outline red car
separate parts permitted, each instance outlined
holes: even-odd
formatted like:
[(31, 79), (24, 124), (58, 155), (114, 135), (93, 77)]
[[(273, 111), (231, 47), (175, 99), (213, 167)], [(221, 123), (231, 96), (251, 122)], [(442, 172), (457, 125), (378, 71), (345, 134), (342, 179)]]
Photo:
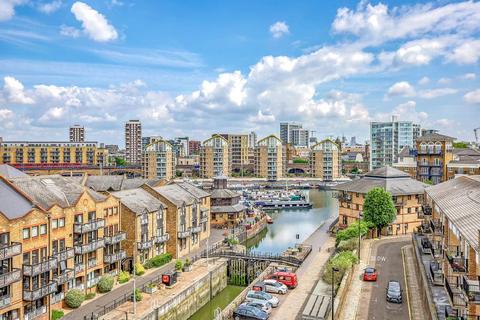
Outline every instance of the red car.
[(368, 267), (364, 269), (363, 277), (363, 281), (376, 281), (377, 279), (377, 272), (375, 268), (371, 267)]
[(296, 274), (295, 273), (287, 272), (283, 272), (279, 271), (274, 273), (267, 278), (272, 279), (279, 281), (278, 282), (285, 284), (289, 289), (292, 289), (296, 287), (298, 283)]

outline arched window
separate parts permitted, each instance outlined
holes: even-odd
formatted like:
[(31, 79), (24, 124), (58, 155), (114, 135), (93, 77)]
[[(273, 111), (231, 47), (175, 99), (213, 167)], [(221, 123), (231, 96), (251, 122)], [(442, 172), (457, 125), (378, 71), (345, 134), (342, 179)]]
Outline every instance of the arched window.
[(423, 153), (425, 153), (427, 149), (427, 148), (426, 144), (422, 142), (420, 145), (420, 151)]
[(442, 146), (440, 142), (436, 142), (435, 145), (435, 152), (436, 154), (440, 154), (442, 149)]
[(429, 142), (428, 145), (428, 151), (429, 153), (433, 153), (434, 151), (434, 146), (433, 142)]

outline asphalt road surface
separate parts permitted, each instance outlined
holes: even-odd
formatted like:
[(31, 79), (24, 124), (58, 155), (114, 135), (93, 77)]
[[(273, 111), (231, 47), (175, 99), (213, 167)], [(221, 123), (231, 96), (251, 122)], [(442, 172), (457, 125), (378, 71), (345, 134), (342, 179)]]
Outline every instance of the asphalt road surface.
[[(370, 266), (374, 266), (377, 270), (378, 274), (377, 282), (363, 282), (362, 294), (359, 306), (369, 306), (359, 311), (360, 319), (377, 320), (400, 320), (409, 319), (408, 304), (406, 294), (406, 289), (404, 275), (404, 269), (401, 248), (411, 243), (410, 238), (398, 238), (378, 241), (373, 244), (370, 260)], [(387, 285), (390, 280), (400, 281), (403, 292), (403, 303), (399, 304), (391, 303), (386, 301), (386, 291)]]

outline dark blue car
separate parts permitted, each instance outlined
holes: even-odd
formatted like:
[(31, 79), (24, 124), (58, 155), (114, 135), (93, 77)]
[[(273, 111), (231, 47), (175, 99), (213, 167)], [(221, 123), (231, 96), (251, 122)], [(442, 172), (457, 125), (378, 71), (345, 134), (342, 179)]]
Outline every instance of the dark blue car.
[(265, 320), (269, 318), (268, 314), (265, 312), (255, 307), (242, 304), (237, 308), (233, 314), (233, 318), (236, 320), (245, 319), (252, 319)]

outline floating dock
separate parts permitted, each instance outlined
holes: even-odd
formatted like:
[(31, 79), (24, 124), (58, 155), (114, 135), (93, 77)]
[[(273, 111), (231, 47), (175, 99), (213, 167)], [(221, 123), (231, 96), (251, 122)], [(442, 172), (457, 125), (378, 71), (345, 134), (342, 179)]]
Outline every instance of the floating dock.
[(264, 209), (287, 208), (311, 208), (312, 204), (306, 201), (257, 201), (253, 203), (255, 204), (255, 205), (263, 208)]

